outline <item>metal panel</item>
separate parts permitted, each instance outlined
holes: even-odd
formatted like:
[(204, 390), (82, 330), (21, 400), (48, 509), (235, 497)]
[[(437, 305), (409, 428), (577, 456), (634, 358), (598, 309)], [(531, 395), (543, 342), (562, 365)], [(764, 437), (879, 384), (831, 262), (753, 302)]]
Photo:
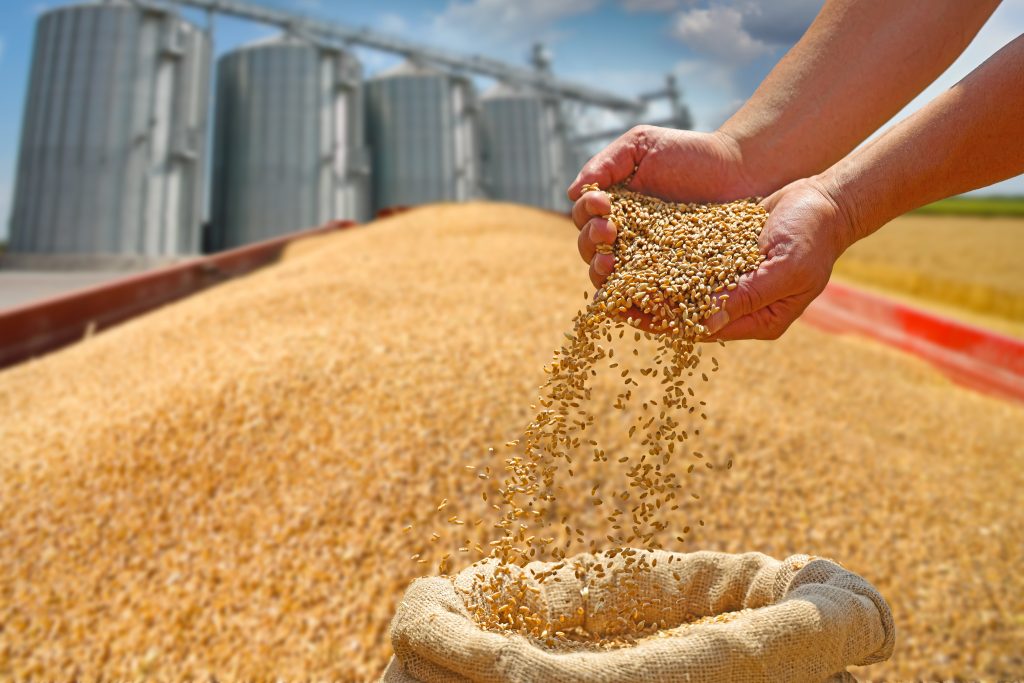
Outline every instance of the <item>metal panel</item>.
[(361, 66), (354, 56), (342, 51), (316, 47), (295, 38), (280, 37), (235, 49), (218, 60), (213, 185), (211, 196), (211, 249), (224, 249), (337, 219), (365, 220), (369, 215), (367, 168), (357, 154), (364, 146), (361, 91)]
[(565, 191), (567, 184), (568, 164), (565, 134), (562, 128), (557, 102), (530, 91), (499, 86), (482, 98), (481, 117), (485, 188), (490, 198), (521, 203), (551, 209), (562, 210), (568, 207)]
[(373, 164), (374, 205), (377, 210), (440, 201), (460, 201), (480, 196), (476, 103), (472, 84), (465, 79), (410, 63), (406, 63), (366, 81), (367, 125)]
[(197, 252), (201, 219), (202, 173), (201, 163), (208, 92), (209, 40), (202, 31), (168, 11), (140, 8), (120, 3), (67, 6), (43, 14), (37, 22), (31, 79), (25, 109), (11, 228), (11, 253), (61, 253), (152, 257), (158, 259)]

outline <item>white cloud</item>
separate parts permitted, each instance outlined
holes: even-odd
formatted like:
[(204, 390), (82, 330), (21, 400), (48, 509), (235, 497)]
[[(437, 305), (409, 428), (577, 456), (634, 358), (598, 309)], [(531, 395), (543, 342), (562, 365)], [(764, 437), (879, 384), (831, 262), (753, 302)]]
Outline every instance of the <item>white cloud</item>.
[(733, 69), (726, 65), (710, 63), (702, 59), (689, 59), (678, 62), (673, 71), (679, 78), (679, 82), (685, 85), (699, 82), (705, 87), (721, 91), (733, 90), (735, 86), (733, 79)]
[[(800, 38), (820, 10), (824, 0), (774, 0), (768, 3), (755, 0), (712, 0), (691, 3), (692, 7), (676, 12), (671, 34), (696, 53), (728, 64), (741, 65), (773, 53), (780, 47), (787, 49)], [(628, 3), (635, 2), (657, 4), (668, 0), (621, 0)]]
[[(716, 128), (741, 106), (750, 93), (737, 82), (741, 67), (758, 59), (781, 53), (798, 40), (821, 8), (822, 0), (774, 0), (770, 3), (751, 0), (710, 0), (701, 2), (699, 7), (678, 11), (672, 33), (691, 48), (695, 56), (677, 63), (675, 71), (686, 91), (686, 101), (693, 111), (697, 129), (708, 130)], [(892, 123), (908, 117), (963, 78), (1003, 46), (1018, 36), (1024, 27), (1024, 0), (1005, 0), (961, 56), (935, 81), (901, 111), (873, 137), (888, 129)], [(1024, 176), (1020, 176), (978, 191), (984, 193), (1024, 194)]]
[(765, 43), (751, 36), (743, 26), (743, 15), (737, 8), (721, 5), (706, 8), (697, 8), (680, 12), (675, 18), (672, 32), (674, 36), (697, 53), (714, 59), (722, 63), (733, 65), (740, 65), (748, 63), (771, 52), (771, 48)]
[(376, 25), (382, 32), (393, 34), (403, 34), (407, 32), (409, 28), (409, 24), (402, 15), (392, 12), (388, 12), (379, 16)]
[(743, 16), (742, 26), (753, 38), (769, 44), (791, 46), (801, 37), (822, 7), (824, 0), (774, 0), (769, 3), (764, 3), (747, 0), (738, 6)]
[(740, 91), (735, 81), (735, 71), (731, 66), (704, 59), (681, 60), (673, 70), (684, 90), (684, 101), (690, 107), (694, 120), (694, 128), (698, 130), (713, 130), (739, 108), (748, 94)]
[(689, 0), (689, 4), (675, 13), (671, 30), (672, 36), (687, 46), (693, 55), (678, 63), (675, 71), (685, 89), (687, 102), (691, 108), (697, 129), (708, 130), (716, 128), (737, 110), (750, 94), (748, 82), (752, 71), (767, 70), (772, 61), (795, 43), (813, 20), (824, 0), (775, 0), (768, 2), (753, 0)]
[(620, 4), (625, 11), (630, 12), (667, 12), (676, 9), (680, 4), (679, 0), (620, 0)]
[(480, 44), (487, 44), (489, 53), (522, 60), (531, 44), (538, 41), (556, 42), (560, 35), (553, 27), (560, 20), (589, 12), (599, 4), (600, 0), (520, 0), (512, 2), (505, 0), (451, 0), (444, 10), (434, 17), (425, 36), (432, 42), (442, 44), (453, 49), (479, 51)]
[(739, 83), (742, 68), (775, 53), (778, 49), (751, 35), (744, 27), (744, 15), (738, 7), (721, 4), (715, 4), (709, 7), (693, 8), (677, 12), (672, 29), (673, 36), (685, 44), (695, 56), (676, 63), (674, 71), (685, 91), (684, 98), (693, 113), (694, 127), (699, 130), (713, 130), (738, 109), (749, 93), (742, 92)]
[(689, 7), (695, 10), (714, 13), (728, 11), (741, 14), (742, 29), (754, 39), (770, 45), (791, 45), (799, 39), (821, 9), (826, 0), (619, 0), (620, 7), (629, 12), (668, 12)]
[(505, 0), (453, 0), (436, 19), (443, 23), (450, 23), (466, 28), (488, 28), (492, 27), (526, 29), (545, 26), (561, 19), (589, 12), (599, 4), (598, 0), (562, 0), (556, 3), (549, 0), (521, 0), (517, 2), (509, 2)]

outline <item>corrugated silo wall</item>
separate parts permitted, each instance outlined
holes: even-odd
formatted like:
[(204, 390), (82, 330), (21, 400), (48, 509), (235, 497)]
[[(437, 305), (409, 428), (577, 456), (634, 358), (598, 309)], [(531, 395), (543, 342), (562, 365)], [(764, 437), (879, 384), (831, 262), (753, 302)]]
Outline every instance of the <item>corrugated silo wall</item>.
[(222, 57), (218, 62), (210, 248), (223, 249), (309, 227), (334, 219), (366, 220), (370, 216), (368, 155), (366, 151), (360, 65), (354, 57), (342, 51), (322, 49), (285, 38), (240, 48)]
[(160, 258), (198, 252), (202, 207), (203, 160), (210, 57), (210, 42), (203, 32), (171, 13), (112, 4), (71, 6), (46, 12), (37, 23), (31, 74), (25, 108), (11, 228), (10, 251), (16, 254), (68, 254)]
[(371, 150), (373, 172), (374, 204), (377, 210), (400, 206), (409, 206), (433, 202), (471, 199), (478, 195), (479, 171), (476, 125), (471, 89), (449, 76), (441, 74), (376, 77), (366, 82), (368, 138)]
[(530, 95), (483, 97), (481, 121), (484, 152), (484, 184), (489, 196), (496, 199), (521, 203), (551, 209), (566, 209), (565, 186), (566, 165), (565, 142), (558, 129), (554, 110), (539, 97)]

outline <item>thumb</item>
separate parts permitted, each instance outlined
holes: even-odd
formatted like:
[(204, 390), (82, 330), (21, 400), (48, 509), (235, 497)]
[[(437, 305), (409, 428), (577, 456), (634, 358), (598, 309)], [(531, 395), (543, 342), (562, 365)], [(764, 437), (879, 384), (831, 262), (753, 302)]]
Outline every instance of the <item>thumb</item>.
[(629, 178), (641, 161), (646, 150), (646, 140), (639, 127), (624, 134), (599, 152), (587, 162), (570, 186), (567, 193), (570, 199), (576, 201), (582, 194), (583, 185), (596, 184), (603, 189), (607, 189)]
[(708, 337), (712, 336), (730, 323), (753, 313), (786, 296), (785, 286), (786, 280), (782, 271), (778, 264), (771, 261), (764, 261), (756, 271), (740, 276), (735, 289), (721, 293), (716, 300), (716, 304), (721, 309), (704, 321)]
[(800, 181), (795, 181), (777, 190), (770, 195), (762, 199), (758, 204), (770, 213), (786, 194), (790, 190), (791, 186)]

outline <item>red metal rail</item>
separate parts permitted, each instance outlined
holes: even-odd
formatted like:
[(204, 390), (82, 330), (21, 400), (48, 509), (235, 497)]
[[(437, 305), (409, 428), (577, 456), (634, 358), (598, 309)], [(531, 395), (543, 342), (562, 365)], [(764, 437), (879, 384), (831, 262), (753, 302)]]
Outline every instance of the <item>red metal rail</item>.
[(134, 275), (108, 283), (0, 312), (0, 369), (54, 350), (79, 340), (90, 330), (98, 331), (237, 276), (244, 274), (278, 259), (287, 244), (297, 239), (351, 227), (355, 223), (351, 221), (334, 221), (317, 228), (299, 232)]
[(812, 303), (801, 319), (823, 329), (834, 332), (852, 332), (873, 338), (912, 353), (930, 362), (955, 381), (983, 392), (1024, 402), (1024, 341), (938, 316), (868, 292), (838, 283), (830, 283), (822, 295)]

